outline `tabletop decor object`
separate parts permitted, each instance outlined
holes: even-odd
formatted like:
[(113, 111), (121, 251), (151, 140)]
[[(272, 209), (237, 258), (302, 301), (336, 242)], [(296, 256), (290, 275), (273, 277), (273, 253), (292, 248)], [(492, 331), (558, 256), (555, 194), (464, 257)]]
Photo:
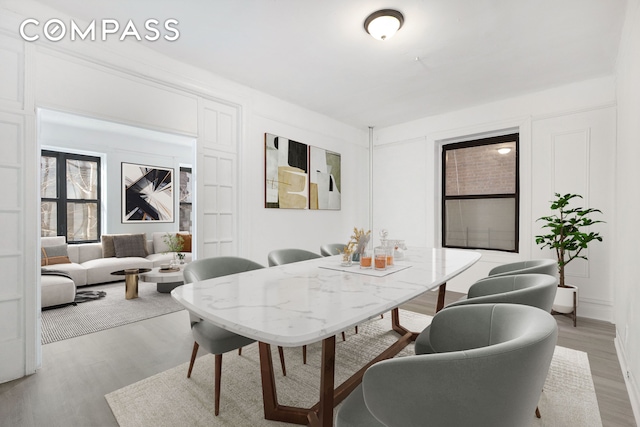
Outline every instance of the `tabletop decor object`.
[(184, 241), (183, 237), (176, 233), (176, 234), (167, 233), (163, 236), (163, 240), (169, 249), (169, 251), (174, 253), (173, 259), (170, 264), (170, 268), (175, 268), (179, 264), (184, 264), (184, 260), (185, 256), (182, 252), (184, 245)]
[(345, 248), (340, 252), (341, 258), (341, 265), (344, 266), (351, 266), (353, 262), (353, 250), (352, 250), (345, 246)]
[(367, 246), (370, 240), (370, 230), (365, 232), (364, 229), (359, 229), (354, 227), (352, 235), (344, 251), (351, 251), (353, 254), (353, 261), (359, 261), (361, 268), (371, 268), (371, 257), (367, 253)]
[(383, 246), (379, 246), (374, 248), (374, 268), (377, 270), (386, 270), (387, 266), (388, 266), (389, 254), (388, 248)]
[(394, 259), (400, 259), (404, 258), (404, 253), (407, 249), (406, 245), (404, 240), (396, 240), (395, 242), (394, 255)]
[[(388, 229), (381, 229), (379, 233), (380, 239), (380, 247), (386, 249), (387, 253), (386, 266), (393, 266), (393, 252), (395, 245), (395, 241), (388, 239)], [(381, 254), (382, 252), (380, 249), (379, 253)]]
[(372, 268), (372, 255), (369, 250), (365, 247), (359, 255), (359, 258), (360, 268), (364, 269), (368, 269)]

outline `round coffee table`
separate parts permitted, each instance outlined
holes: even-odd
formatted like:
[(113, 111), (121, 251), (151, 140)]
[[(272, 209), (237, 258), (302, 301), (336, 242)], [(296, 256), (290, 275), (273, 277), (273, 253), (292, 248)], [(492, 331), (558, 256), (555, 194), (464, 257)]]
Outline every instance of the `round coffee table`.
[(154, 268), (147, 272), (140, 274), (142, 280), (146, 282), (152, 282), (157, 283), (157, 291), (161, 293), (170, 293), (175, 288), (183, 284), (184, 281), (183, 272), (184, 267), (172, 270), (165, 270), (158, 267)]
[(144, 273), (151, 271), (149, 268), (130, 268), (126, 269), (117, 271), (110, 273), (113, 275), (125, 275), (125, 299), (133, 299), (138, 297), (138, 275)]

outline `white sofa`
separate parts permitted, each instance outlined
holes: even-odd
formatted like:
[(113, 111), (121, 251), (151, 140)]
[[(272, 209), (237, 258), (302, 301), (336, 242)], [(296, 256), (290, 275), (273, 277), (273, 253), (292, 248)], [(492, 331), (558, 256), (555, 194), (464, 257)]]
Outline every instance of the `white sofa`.
[[(66, 251), (70, 262), (59, 263), (41, 266), (44, 270), (64, 272), (68, 274), (72, 280), (64, 276), (50, 275), (43, 275), (41, 283), (41, 297), (42, 307), (46, 307), (73, 302), (76, 287), (123, 280), (123, 276), (112, 275), (113, 272), (129, 268), (153, 268), (167, 263), (173, 259), (174, 255), (163, 241), (166, 232), (154, 232), (151, 239), (146, 241), (146, 248), (149, 255), (120, 257), (114, 256), (103, 256), (103, 243), (66, 244), (64, 236), (46, 237), (41, 237), (41, 246), (45, 249), (54, 247), (59, 250), (66, 245)], [(185, 252), (185, 262), (190, 262), (192, 258), (191, 252)]]
[(67, 304), (74, 302), (76, 294), (76, 286), (71, 278), (59, 275), (47, 275), (43, 274), (41, 277), (41, 307), (44, 308)]

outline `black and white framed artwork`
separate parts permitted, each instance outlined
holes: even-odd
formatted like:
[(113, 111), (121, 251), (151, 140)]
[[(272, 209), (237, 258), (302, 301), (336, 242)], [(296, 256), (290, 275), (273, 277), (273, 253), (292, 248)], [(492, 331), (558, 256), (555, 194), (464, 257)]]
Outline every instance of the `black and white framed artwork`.
[(122, 162), (122, 223), (137, 223), (150, 221), (163, 222), (174, 222), (174, 169), (168, 168), (128, 163)]

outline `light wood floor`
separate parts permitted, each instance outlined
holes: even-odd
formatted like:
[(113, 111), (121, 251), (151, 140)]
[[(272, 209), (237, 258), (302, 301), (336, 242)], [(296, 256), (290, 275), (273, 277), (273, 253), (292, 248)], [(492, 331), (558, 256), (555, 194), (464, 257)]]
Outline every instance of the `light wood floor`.
[[(108, 393), (188, 361), (193, 344), (187, 312), (181, 311), (128, 325), (43, 346), (43, 367), (37, 374), (0, 385), (0, 426), (24, 427), (59, 426), (105, 427), (118, 425), (104, 397)], [(578, 318), (578, 328), (572, 328), (569, 318), (557, 317), (560, 329), (559, 345), (587, 352), (589, 359), (604, 427), (631, 427), (636, 425), (613, 344), (614, 327), (608, 323)], [(430, 292), (402, 307), (426, 314), (433, 314), (436, 293)], [(456, 300), (460, 295), (448, 291), (447, 300)], [(293, 360), (289, 363), (302, 362)]]

